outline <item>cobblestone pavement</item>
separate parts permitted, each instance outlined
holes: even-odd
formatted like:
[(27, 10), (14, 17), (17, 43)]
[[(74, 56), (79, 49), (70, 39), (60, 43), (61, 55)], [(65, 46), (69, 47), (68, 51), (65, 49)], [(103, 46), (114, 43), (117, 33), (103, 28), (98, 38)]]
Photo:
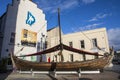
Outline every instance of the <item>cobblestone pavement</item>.
[(0, 80), (120, 80), (120, 68), (119, 70), (120, 66), (120, 65), (116, 66), (112, 66), (116, 68), (107, 68), (106, 71), (105, 69), (103, 73), (95, 74), (82, 74), (80, 78), (79, 78), (77, 74), (67, 75), (57, 75), (57, 77), (55, 78), (49, 75), (45, 74), (36, 74), (33, 76), (30, 74), (20, 74), (16, 72), (11, 72), (0, 74)]

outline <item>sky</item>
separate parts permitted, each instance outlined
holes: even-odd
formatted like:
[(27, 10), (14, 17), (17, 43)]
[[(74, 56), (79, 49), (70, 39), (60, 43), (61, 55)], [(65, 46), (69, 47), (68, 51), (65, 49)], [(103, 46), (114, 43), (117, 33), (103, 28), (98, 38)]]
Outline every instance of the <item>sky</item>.
[[(81, 31), (89, 30), (99, 28), (106, 27), (108, 35), (109, 42), (110, 46), (112, 46), (116, 49), (120, 49), (120, 0), (33, 0), (33, 2), (37, 4), (38, 8), (42, 9), (46, 16), (47, 24), (47, 29), (50, 29), (54, 27), (58, 26), (57, 9), (58, 8), (60, 8), (60, 20), (63, 33), (66, 34)], [(12, 0), (0, 0), (0, 17), (6, 10), (7, 4), (12, 2)]]

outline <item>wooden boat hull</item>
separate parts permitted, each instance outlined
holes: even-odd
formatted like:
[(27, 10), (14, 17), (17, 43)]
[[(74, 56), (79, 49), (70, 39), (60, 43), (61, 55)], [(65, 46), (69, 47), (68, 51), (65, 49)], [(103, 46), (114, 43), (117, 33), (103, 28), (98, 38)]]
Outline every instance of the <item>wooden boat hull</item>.
[(52, 63), (44, 62), (33, 62), (20, 59), (14, 56), (12, 56), (12, 60), (17, 70), (31, 70), (31, 69), (35, 71), (55, 71), (53, 70), (62, 71), (70, 71), (74, 70), (78, 71), (80, 69), (85, 69), (83, 70), (90, 69), (88, 70), (97, 69), (102, 69), (111, 62), (108, 62), (111, 60), (112, 56), (110, 55), (108, 56), (99, 58), (99, 59), (88, 60), (84, 61), (70, 62), (50, 62)]

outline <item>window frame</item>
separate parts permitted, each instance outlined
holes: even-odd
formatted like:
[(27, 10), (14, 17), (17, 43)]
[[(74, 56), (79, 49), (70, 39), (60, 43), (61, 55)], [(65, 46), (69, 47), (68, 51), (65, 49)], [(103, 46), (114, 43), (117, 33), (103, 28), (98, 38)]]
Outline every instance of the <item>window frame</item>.
[(10, 39), (10, 43), (13, 44), (15, 43), (15, 37), (16, 33), (15, 32), (11, 32)]
[[(85, 49), (85, 41), (84, 40), (80, 40), (80, 47), (81, 49)], [(83, 42), (83, 43), (82, 44), (82, 42)]]
[(71, 40), (69, 43), (70, 48), (71, 47), (73, 47), (73, 42)]
[(92, 43), (93, 47), (97, 47), (98, 45), (97, 38), (93, 38), (92, 41)]

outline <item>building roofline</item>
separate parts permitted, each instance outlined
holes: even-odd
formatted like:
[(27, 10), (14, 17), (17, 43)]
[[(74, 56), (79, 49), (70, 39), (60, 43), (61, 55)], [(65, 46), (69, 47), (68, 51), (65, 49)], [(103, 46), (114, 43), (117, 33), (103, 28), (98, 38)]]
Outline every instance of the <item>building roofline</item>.
[(99, 31), (104, 29), (105, 30), (107, 29), (104, 27), (101, 28), (92, 29), (90, 30), (80, 31), (72, 33), (64, 34), (65, 35), (71, 35), (83, 32), (83, 33), (87, 33), (93, 31), (91, 32), (98, 30), (99, 30)]
[(47, 30), (47, 32), (52, 30), (58, 27), (54, 27), (52, 28)]
[(6, 12), (1, 15), (3, 16), (0, 16), (0, 19), (4, 18), (2, 17), (5, 16), (7, 12)]

